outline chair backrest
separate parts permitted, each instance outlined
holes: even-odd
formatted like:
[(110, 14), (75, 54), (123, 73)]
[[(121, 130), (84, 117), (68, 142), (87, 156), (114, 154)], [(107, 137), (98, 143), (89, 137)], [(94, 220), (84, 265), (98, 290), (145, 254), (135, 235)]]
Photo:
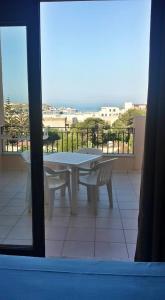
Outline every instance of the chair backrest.
[(98, 162), (94, 168), (94, 169), (97, 174), (97, 185), (100, 186), (108, 183), (110, 180), (112, 173), (112, 168), (114, 160), (118, 159), (116, 158), (112, 159), (110, 159), (102, 162)]
[(50, 168), (45, 165), (44, 166), (44, 177), (46, 180), (48, 176), (49, 177), (51, 175), (53, 175), (55, 177), (59, 177), (59, 176), (67, 181), (68, 180), (69, 172), (67, 169), (59, 170), (54, 170)]
[(90, 154), (97, 155), (102, 154), (102, 151), (100, 149), (94, 148), (82, 148), (77, 151), (79, 153)]
[(44, 165), (44, 186), (45, 192), (48, 188), (48, 179), (49, 175), (54, 175), (55, 173), (52, 169)]
[(44, 199), (47, 200), (45, 201), (49, 203), (50, 199), (50, 194), (48, 182), (47, 174), (50, 174), (50, 172), (49, 172), (51, 169), (45, 166), (43, 168), (44, 182)]
[(44, 173), (47, 173), (49, 175), (54, 175), (55, 174), (54, 170), (53, 170), (50, 168), (44, 165)]

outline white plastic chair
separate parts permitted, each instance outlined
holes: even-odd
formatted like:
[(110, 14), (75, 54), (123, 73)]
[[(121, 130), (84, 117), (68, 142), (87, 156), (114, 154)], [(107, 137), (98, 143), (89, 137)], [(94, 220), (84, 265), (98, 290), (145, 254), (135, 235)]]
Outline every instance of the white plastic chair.
[(21, 153), (21, 156), (26, 163), (30, 163), (30, 151), (28, 150), (24, 151)]
[(43, 132), (43, 140), (49, 139), (48, 138), (49, 136), (48, 131), (48, 127), (44, 127)]
[[(52, 215), (52, 209), (55, 197), (55, 190), (61, 189), (61, 196), (64, 196), (66, 187), (68, 188), (69, 197), (69, 201), (71, 199), (70, 182), (70, 174), (69, 170), (64, 170), (66, 169), (60, 170), (53, 170), (50, 168), (46, 166), (44, 166), (44, 186), (45, 202), (48, 203), (49, 210), (48, 212), (48, 216), (51, 217)], [(26, 193), (26, 202), (28, 207), (28, 211), (31, 212), (32, 201), (31, 190), (31, 184), (30, 155), (30, 150), (29, 152), (28, 150), (21, 153), (21, 157), (23, 158), (24, 162), (27, 166), (27, 172)]]
[[(82, 148), (78, 150), (77, 153), (91, 154), (94, 155), (101, 155), (103, 154), (101, 150), (96, 148)], [(81, 171), (79, 168), (79, 176), (83, 176), (88, 174), (89, 172), (89, 168), (91, 168), (95, 166), (96, 162), (96, 161), (92, 162), (90, 164), (86, 164), (82, 165)], [(83, 167), (83, 171), (82, 169)]]
[(45, 201), (48, 205), (48, 217), (51, 218), (52, 216), (53, 206), (55, 198), (55, 191), (57, 190), (61, 190), (61, 191), (67, 187), (68, 188), (69, 200), (71, 205), (71, 198), (70, 179), (70, 172), (68, 169), (58, 170), (56, 171), (46, 166), (44, 166), (44, 185)]
[[(114, 159), (107, 160), (102, 162), (98, 162), (93, 168), (88, 170), (89, 174), (82, 176), (79, 177), (79, 184), (86, 186), (87, 188), (88, 201), (92, 203), (93, 209), (94, 214), (98, 214), (97, 213), (98, 191), (99, 187), (105, 185), (107, 186), (107, 188), (109, 199), (109, 204), (112, 209), (113, 207), (112, 188), (112, 183), (111, 179), (112, 173), (112, 169), (113, 161), (117, 159), (118, 158), (114, 158)], [(83, 171), (83, 167), (79, 169)]]

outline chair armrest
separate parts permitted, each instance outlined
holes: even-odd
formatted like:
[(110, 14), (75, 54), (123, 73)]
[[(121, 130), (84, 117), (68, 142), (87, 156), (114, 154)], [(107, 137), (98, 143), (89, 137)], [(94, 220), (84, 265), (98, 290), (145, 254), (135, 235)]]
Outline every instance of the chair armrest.
[(47, 176), (52, 177), (60, 175), (64, 175), (62, 174), (67, 175), (71, 172), (67, 169), (57, 170), (55, 170), (51, 169), (45, 166), (44, 165), (44, 169), (47, 174)]
[(55, 178), (60, 176), (61, 175), (69, 175), (70, 172), (67, 170), (63, 171), (65, 170), (61, 170), (59, 171), (53, 171), (53, 173), (51, 174), (46, 172), (46, 176), (49, 178)]

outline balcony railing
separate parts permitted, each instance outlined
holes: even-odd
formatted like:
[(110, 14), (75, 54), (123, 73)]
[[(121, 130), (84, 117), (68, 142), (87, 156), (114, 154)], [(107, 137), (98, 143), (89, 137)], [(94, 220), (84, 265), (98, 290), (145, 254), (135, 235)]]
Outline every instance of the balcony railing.
[[(43, 128), (43, 152), (66, 152), (70, 151), (72, 152), (76, 151), (81, 148), (96, 148), (101, 149), (104, 153), (115, 154), (134, 154), (134, 148), (135, 128), (111, 128), (109, 129), (96, 127), (94, 128), (77, 128), (55, 127), (49, 127), (47, 128)], [(2, 131), (1, 139), (2, 147), (1, 145), (2, 152), (21, 152), (30, 149), (30, 136), (28, 128), (14, 127), (4, 127)]]

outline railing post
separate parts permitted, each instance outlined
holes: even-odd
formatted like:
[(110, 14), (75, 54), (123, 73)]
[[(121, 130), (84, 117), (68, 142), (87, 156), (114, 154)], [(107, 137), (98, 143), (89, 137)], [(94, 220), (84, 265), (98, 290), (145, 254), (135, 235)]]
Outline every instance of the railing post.
[(87, 149), (88, 147), (88, 136), (89, 132), (88, 131), (88, 127), (87, 130)]

